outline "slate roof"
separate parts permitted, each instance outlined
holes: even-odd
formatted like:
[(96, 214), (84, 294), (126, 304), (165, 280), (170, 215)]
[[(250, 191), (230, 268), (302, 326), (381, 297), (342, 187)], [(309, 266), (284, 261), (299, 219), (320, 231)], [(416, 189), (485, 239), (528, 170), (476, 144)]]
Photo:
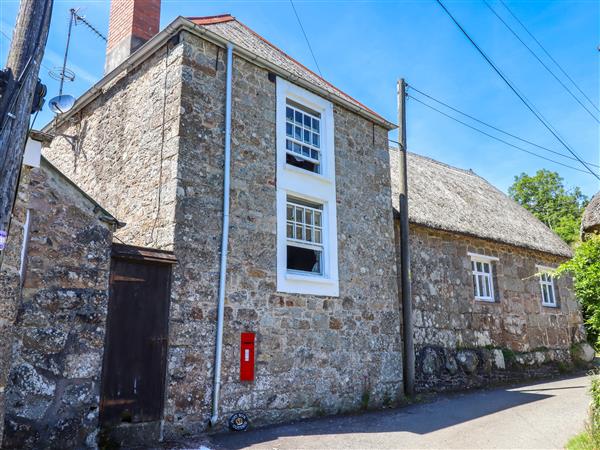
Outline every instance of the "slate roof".
[(395, 128), (395, 125), (390, 123), (381, 116), (357, 100), (348, 95), (309, 69), (229, 14), (204, 17), (188, 17), (187, 19), (211, 31), (238, 46), (243, 48), (279, 67), (335, 96), (339, 96), (353, 105), (378, 117), (381, 121), (388, 122), (390, 128)]
[(592, 229), (600, 226), (600, 192), (597, 192), (594, 196), (586, 208), (583, 215), (582, 220), (582, 230), (585, 232)]
[[(409, 211), (409, 222), (436, 229), (464, 234), (567, 257), (572, 255), (571, 249), (563, 240), (529, 212), (481, 177), (471, 171), (460, 169), (414, 153), (408, 153)], [(399, 149), (391, 147), (390, 152), (393, 199), (393, 208), (398, 211), (398, 189)]]

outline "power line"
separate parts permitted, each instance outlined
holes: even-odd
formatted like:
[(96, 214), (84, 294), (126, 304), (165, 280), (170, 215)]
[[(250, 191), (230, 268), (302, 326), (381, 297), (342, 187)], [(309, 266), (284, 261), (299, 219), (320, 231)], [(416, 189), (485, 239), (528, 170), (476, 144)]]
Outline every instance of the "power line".
[[(481, 120), (458, 109), (418, 89), (411, 85), (407, 86), (412, 90), (443, 106), (468, 118), (483, 125), (501, 133), (528, 144), (549, 152), (571, 160), (578, 161), (576, 158), (546, 147), (540, 145), (526, 139), (522, 138)], [(591, 166), (600, 167), (599, 165), (585, 161)]]
[(552, 56), (545, 48), (541, 43), (528, 29), (519, 19), (503, 0), (499, 0), (502, 4), (511, 15), (519, 24), (526, 32), (537, 44), (548, 57), (560, 70), (571, 82), (577, 89), (588, 101), (599, 113), (600, 109), (596, 105), (585, 93), (556, 60)]
[(523, 94), (521, 94), (513, 84), (492, 61), (487, 55), (475, 42), (443, 4), (440, 0), (436, 0), (437, 2), (470, 42), (477, 50), (487, 62), (521, 101), (538, 119), (565, 148), (597, 179), (600, 180), (600, 176), (593, 171), (568, 145), (559, 135), (557, 131), (552, 126), (535, 107)]
[(484, 0), (484, 3), (490, 10), (504, 25), (515, 37), (536, 59), (556, 80), (577, 102), (596, 122), (600, 124), (600, 121), (581, 101), (565, 84), (539, 57), (521, 38), (512, 28), (492, 7), (487, 0)]
[(448, 118), (457, 122), (469, 128), (516, 149), (545, 160), (571, 169), (588, 174), (588, 171), (575, 167), (569, 165), (546, 157), (530, 151), (523, 148), (515, 145), (507, 141), (497, 137), (458, 119), (438, 109), (433, 106), (426, 103), (411, 95), (408, 95), (408, 97), (429, 108)]
[(293, 9), (295, 15), (299, 24), (305, 39), (311, 54), (314, 62), (321, 78), (323, 78), (323, 76), (319, 66), (311, 45), (303, 26), (298, 14), (294, 5), (293, 0), (290, 0), (290, 3)]
[[(4, 31), (0, 30), (0, 34), (2, 35), (8, 40), (9, 44), (12, 42), (12, 38), (5, 33)], [(41, 66), (45, 68), (45, 69), (50, 71), (51, 70), (49, 67), (42, 63)]]

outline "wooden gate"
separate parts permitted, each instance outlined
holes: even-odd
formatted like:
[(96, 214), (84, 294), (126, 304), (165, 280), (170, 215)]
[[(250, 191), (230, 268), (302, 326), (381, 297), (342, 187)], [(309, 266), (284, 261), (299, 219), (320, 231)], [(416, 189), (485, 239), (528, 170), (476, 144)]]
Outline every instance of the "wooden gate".
[(161, 420), (163, 411), (171, 280), (171, 269), (175, 259), (172, 253), (117, 244), (113, 244), (110, 285), (102, 377), (100, 408), (100, 420), (103, 425), (115, 425), (122, 422), (145, 422)]

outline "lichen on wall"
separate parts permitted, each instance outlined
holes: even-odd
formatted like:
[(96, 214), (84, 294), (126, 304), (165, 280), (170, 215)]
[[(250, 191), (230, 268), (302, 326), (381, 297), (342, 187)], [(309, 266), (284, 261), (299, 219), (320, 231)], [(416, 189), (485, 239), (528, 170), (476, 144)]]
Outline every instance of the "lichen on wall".
[(2, 261), (2, 268), (0, 272), (0, 447), (2, 447), (5, 409), (5, 398), (9, 373), (12, 362), (12, 349), (14, 337), (14, 328), (18, 312), (21, 288), (21, 278), (19, 273), (21, 265), (21, 251), (23, 244), (23, 231), (26, 218), (26, 207), (29, 197), (29, 192), (28, 188), (31, 168), (23, 167), (19, 183), (13, 214), (11, 221), (8, 239), (6, 246), (0, 257)]
[(95, 205), (86, 198), (58, 172), (43, 161), (40, 168), (32, 169), (24, 189), (28, 194), (28, 203), (19, 205), (18, 214), (23, 214), (25, 206), (30, 209), (30, 234), (23, 287), (15, 318), (9, 376), (6, 388), (4, 434), (3, 445), (7, 447), (72, 447), (84, 445), (94, 446), (98, 417), (99, 388), (105, 325), (110, 260), (111, 226), (99, 219)]
[[(427, 388), (462, 387), (486, 383), (494, 380), (511, 379), (507, 374), (494, 376), (509, 366), (514, 370), (512, 380), (529, 374), (543, 374), (545, 369), (536, 367), (554, 362), (554, 367), (546, 366), (546, 373), (558, 373), (558, 364), (570, 364), (569, 350), (572, 345), (585, 339), (580, 307), (571, 288), (571, 280), (566, 276), (555, 280), (558, 307), (547, 307), (542, 305), (538, 265), (556, 268), (565, 258), (541, 252), (411, 224), (410, 237), (414, 330), (417, 353), (417, 381)], [(478, 301), (474, 298), (470, 256), (467, 252), (497, 257), (494, 265), (495, 302)], [(459, 356), (477, 359), (474, 370), (464, 370), (454, 361)], [(505, 363), (499, 361), (502, 350), (516, 356)], [(478, 383), (474, 383), (470, 373), (483, 375)]]
[[(266, 70), (234, 55), (232, 122), (231, 202), (220, 419), (222, 425), (232, 412), (246, 411), (255, 425), (359, 409), (367, 402), (371, 407), (396, 401), (402, 394), (402, 360), (399, 329), (398, 299), (394, 258), (393, 227), (386, 131), (342, 108), (334, 107), (340, 291), (339, 298), (277, 293), (276, 285), (276, 193), (275, 84)], [(177, 195), (175, 253), (179, 261), (174, 272), (165, 432), (167, 436), (203, 430), (210, 415), (222, 210), (225, 79), (224, 50), (191, 35), (184, 33), (181, 135)], [(257, 332), (256, 379), (252, 384), (239, 382), (239, 340), (242, 331)]]

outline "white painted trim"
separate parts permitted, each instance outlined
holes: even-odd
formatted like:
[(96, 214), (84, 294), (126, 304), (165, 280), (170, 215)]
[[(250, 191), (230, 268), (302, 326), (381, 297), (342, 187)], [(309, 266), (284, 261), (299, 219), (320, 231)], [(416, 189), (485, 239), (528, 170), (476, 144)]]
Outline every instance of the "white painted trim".
[[(556, 295), (557, 287), (555, 284), (555, 278), (553, 274), (556, 268), (536, 264), (536, 268), (539, 270), (538, 277), (540, 289), (541, 297), (541, 303), (543, 307), (559, 308)], [(552, 303), (544, 301), (544, 286), (546, 286), (552, 290), (552, 297), (554, 301)], [(550, 282), (544, 282), (542, 279), (542, 273), (546, 274), (550, 276)]]
[[(337, 229), (335, 174), (334, 125), (332, 103), (278, 77), (276, 81), (277, 100), (276, 104), (277, 192), (277, 290), (281, 292), (330, 296), (339, 296)], [(287, 272), (286, 206), (288, 195), (322, 205), (323, 212), (322, 223), (323, 246), (322, 265), (323, 275), (302, 274)], [(318, 174), (288, 165), (286, 161), (285, 106), (288, 98), (321, 114), (321, 140), (322, 172)]]
[(492, 261), (499, 261), (499, 258), (497, 257), (485, 255), (469, 252), (467, 252), (467, 255), (473, 260), (483, 261), (487, 262)]
[(499, 258), (467, 252), (472, 262), (485, 264), (489, 265), (489, 272), (481, 272), (476, 269), (471, 268), (471, 276), (475, 278), (475, 287), (477, 292), (481, 294), (482, 290), (479, 284), (479, 275), (489, 280), (490, 296), (474, 295), (475, 300), (493, 303), (496, 302), (495, 296), (494, 275), (493, 277), (494, 270), (492, 262), (499, 261)]
[(26, 141), (25, 151), (23, 155), (22, 164), (28, 166), (38, 168), (40, 167), (41, 153), (42, 146), (42, 142), (36, 140), (28, 137)]

